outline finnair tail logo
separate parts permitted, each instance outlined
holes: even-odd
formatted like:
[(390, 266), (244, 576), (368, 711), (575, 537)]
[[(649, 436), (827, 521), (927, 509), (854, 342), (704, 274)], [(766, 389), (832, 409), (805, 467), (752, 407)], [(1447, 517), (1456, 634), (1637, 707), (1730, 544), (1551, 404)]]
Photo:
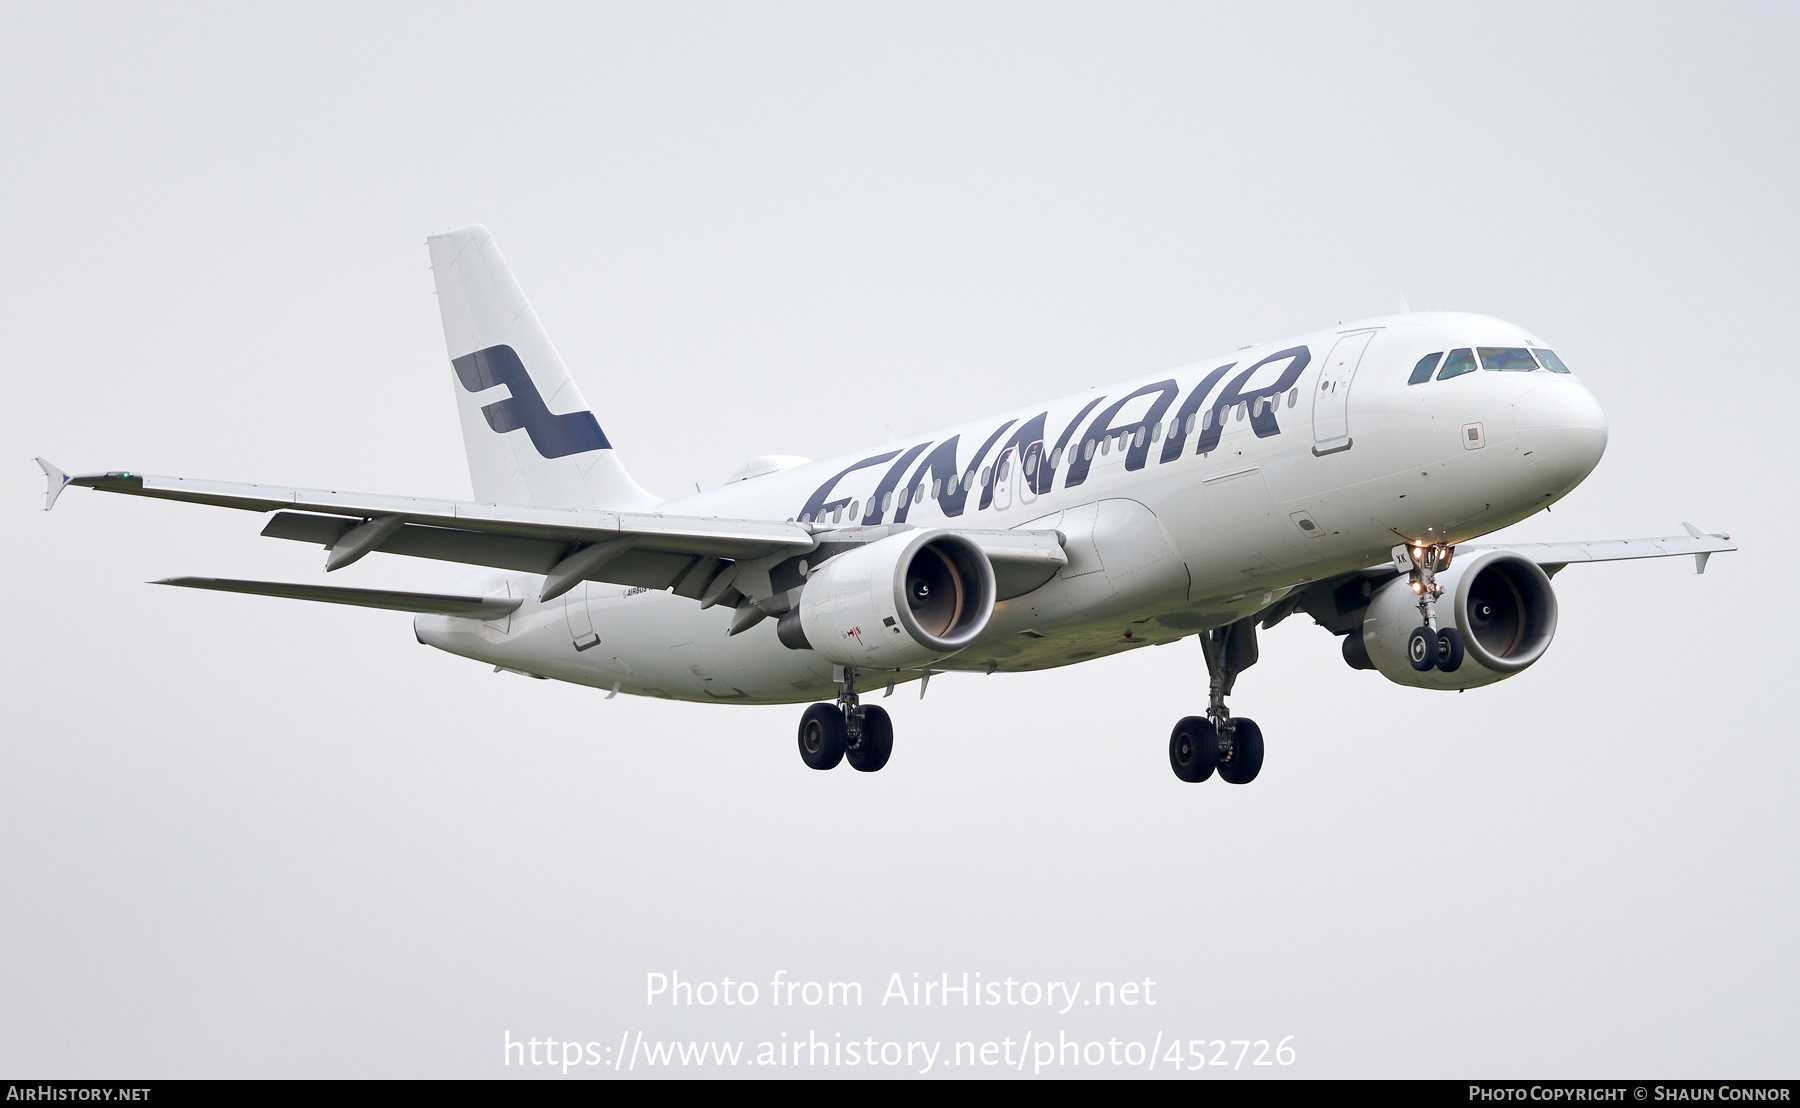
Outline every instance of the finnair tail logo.
[(590, 411), (552, 414), (514, 349), (506, 345), (496, 345), (453, 360), (453, 366), (462, 388), (476, 394), (505, 384), (511, 395), (481, 409), (491, 429), (500, 435), (523, 427), (537, 452), (545, 458), (556, 458), (611, 446)]

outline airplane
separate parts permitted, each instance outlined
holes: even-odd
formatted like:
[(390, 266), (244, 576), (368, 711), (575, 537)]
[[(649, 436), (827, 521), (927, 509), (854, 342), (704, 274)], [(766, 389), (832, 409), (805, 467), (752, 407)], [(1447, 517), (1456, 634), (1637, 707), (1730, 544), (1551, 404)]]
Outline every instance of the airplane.
[(805, 766), (880, 771), (893, 753), (892, 718), (862, 695), (950, 672), (1025, 672), (1059, 667), (1198, 636), (1209, 675), (1208, 706), (1174, 725), (1167, 751), (1177, 779), (1245, 784), (1259, 776), (1265, 748), (1260, 727), (1226, 707), (1236, 677), (1259, 659), (1257, 634), (1300, 612), (1340, 640), (1345, 663), (1415, 689), (1468, 690), (1513, 677), (1544, 657), (1559, 619), (1551, 577), (1571, 563), (1691, 555), (1702, 573), (1711, 554), (1737, 549), (1729, 537), (1684, 523), (1684, 536), (1543, 544), (1477, 544), (1473, 540), (1547, 509), (1577, 486), (1601, 460), (1609, 429), (1598, 401), (1554, 351), (1520, 326), (1480, 314), (1417, 311), (1360, 320), (820, 461), (776, 454), (750, 458), (720, 486), (667, 500), (645, 491), (629, 475), (486, 228), (474, 225), (427, 238), (474, 496), (455, 501), (109, 472), (69, 475), (40, 457), (50, 510), (66, 485), (271, 514), (262, 535), (323, 546), (329, 573), (377, 552), (480, 566), (440, 594), (188, 576), (155, 583), (414, 612), (417, 641), (513, 673), (648, 697), (708, 703), (805, 703), (796, 740)]

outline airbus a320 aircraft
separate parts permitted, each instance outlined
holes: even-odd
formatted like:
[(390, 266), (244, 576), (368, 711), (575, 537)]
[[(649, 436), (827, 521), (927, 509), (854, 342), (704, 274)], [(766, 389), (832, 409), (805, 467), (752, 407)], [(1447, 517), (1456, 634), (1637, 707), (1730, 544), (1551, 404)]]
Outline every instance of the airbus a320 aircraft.
[(69, 476), (44, 460), (50, 508), (66, 485), (271, 513), (262, 535), (324, 546), (331, 572), (376, 551), (481, 566), (440, 594), (182, 576), (165, 584), (412, 611), (418, 641), (516, 673), (647, 696), (702, 702), (803, 703), (798, 748), (808, 767), (881, 770), (894, 745), (890, 715), (859, 696), (947, 671), (1012, 672), (1058, 667), (1198, 635), (1211, 680), (1207, 707), (1173, 727), (1169, 763), (1181, 781), (1251, 782), (1264, 762), (1261, 729), (1225, 706), (1237, 674), (1258, 660), (1257, 633), (1300, 611), (1340, 639), (1346, 663), (1421, 690), (1468, 690), (1514, 676), (1542, 658), (1557, 626), (1552, 576), (1569, 563), (1693, 554), (1697, 570), (1733, 543), (1685, 523), (1682, 537), (1549, 544), (1473, 545), (1468, 541), (1533, 515), (1569, 493), (1599, 462), (1608, 434), (1600, 404), (1556, 354), (1523, 328), (1478, 314), (1419, 312), (1363, 320), (821, 461), (772, 455), (749, 459), (722, 486), (666, 501), (630, 478), (486, 229), (475, 225), (428, 239), (473, 488), (469, 502), (148, 476), (131, 470)]

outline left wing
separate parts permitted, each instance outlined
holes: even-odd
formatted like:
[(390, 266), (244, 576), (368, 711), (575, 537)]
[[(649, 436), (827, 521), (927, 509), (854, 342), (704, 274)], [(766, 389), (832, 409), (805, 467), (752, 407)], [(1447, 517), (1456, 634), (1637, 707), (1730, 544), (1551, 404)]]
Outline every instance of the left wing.
[[(40, 457), (48, 483), (47, 510), (68, 484), (119, 493), (274, 514), (262, 531), (263, 536), (319, 543), (329, 551), (326, 568), (334, 571), (376, 551), (542, 574), (546, 578), (539, 599), (548, 602), (588, 579), (672, 592), (706, 604), (768, 601), (780, 588), (768, 582), (768, 569), (823, 547), (883, 537), (891, 528), (834, 529), (818, 524), (492, 504), (154, 476), (126, 470), (70, 476)], [(1056, 532), (964, 531), (994, 562), (1001, 599), (1041, 586), (1067, 560)]]
[(674, 591), (697, 598), (731, 562), (807, 553), (819, 545), (808, 525), (775, 521), (718, 519), (628, 512), (530, 507), (165, 477), (122, 471), (69, 476), (40, 459), (50, 484), (47, 508), (67, 484), (103, 491), (276, 514), (262, 531), (267, 536), (318, 542), (330, 549), (327, 569), (343, 568), (374, 550), (545, 574), (547, 600), (589, 579)]

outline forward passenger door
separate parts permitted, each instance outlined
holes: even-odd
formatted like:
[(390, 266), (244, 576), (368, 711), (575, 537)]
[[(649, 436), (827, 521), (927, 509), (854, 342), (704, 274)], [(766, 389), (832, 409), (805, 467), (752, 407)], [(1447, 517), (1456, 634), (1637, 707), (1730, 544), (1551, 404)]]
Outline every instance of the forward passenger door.
[(1340, 337), (1325, 360), (1313, 389), (1313, 421), (1315, 440), (1312, 453), (1319, 456), (1349, 449), (1354, 443), (1347, 420), (1347, 400), (1356, 371), (1375, 333), (1372, 329)]

